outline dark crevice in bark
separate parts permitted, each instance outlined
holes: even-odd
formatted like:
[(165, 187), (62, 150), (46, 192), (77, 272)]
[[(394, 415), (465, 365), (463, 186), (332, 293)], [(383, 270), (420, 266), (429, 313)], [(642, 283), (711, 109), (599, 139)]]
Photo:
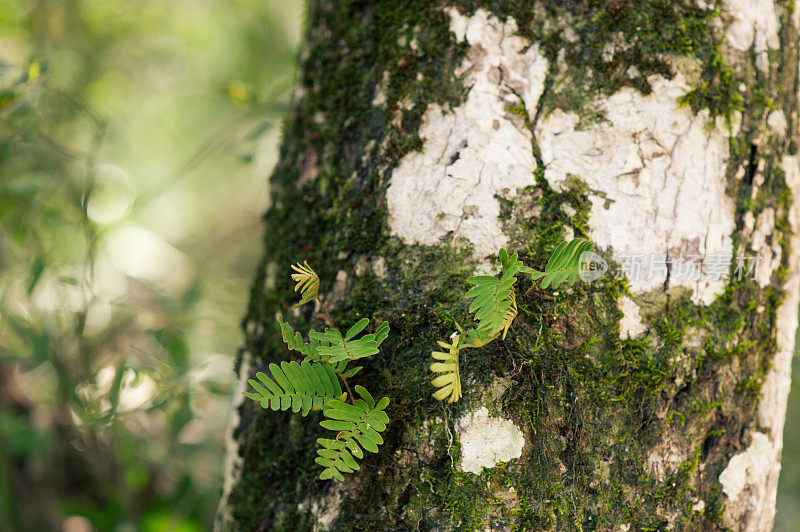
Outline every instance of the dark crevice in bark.
[(758, 153), (758, 148), (755, 143), (751, 143), (749, 155), (746, 170), (745, 175), (743, 179), (745, 185), (752, 187), (754, 178), (756, 174), (758, 165), (757, 155)]

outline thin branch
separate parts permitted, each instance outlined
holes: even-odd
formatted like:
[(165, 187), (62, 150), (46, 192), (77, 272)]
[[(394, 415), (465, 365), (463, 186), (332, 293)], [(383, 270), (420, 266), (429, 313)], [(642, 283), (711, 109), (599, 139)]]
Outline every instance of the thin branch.
[(317, 297), (316, 300), (319, 302), (320, 306), (321, 313), (325, 319), (326, 323), (331, 327), (335, 327), (333, 323), (333, 321), (329, 313), (321, 299), (321, 298)]

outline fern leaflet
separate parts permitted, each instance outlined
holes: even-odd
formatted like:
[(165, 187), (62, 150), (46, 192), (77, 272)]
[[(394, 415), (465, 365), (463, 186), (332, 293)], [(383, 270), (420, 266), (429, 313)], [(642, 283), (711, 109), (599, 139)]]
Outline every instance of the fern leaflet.
[(302, 336), (299, 332), (295, 332), (289, 323), (285, 322), (279, 314), (278, 320), (283, 340), (289, 349), (302, 353), (305, 356), (311, 361), (317, 361), (321, 359), (318, 350), (320, 342), (310, 337), (310, 343), (304, 343)]
[(330, 400), (322, 414), (327, 418), (319, 423), (324, 428), (338, 432), (335, 439), (321, 438), (316, 441), (322, 447), (317, 450), (318, 456), (315, 461), (324, 468), (319, 478), (323, 480), (333, 478), (344, 480), (342, 473), (350, 473), (361, 468), (355, 460), (363, 458), (363, 450), (374, 453), (378, 453), (378, 446), (384, 443), (381, 434), (390, 420), (384, 411), (389, 402), (387, 397), (381, 398), (377, 403), (367, 390), (360, 386), (355, 386), (355, 391), (361, 398), (354, 401), (352, 405), (339, 400)]
[(290, 276), (296, 283), (294, 292), (301, 291), (301, 301), (292, 308), (296, 308), (317, 298), (320, 285), (320, 279), (314, 270), (308, 264), (305, 260), (303, 264), (298, 263), (290, 266), (296, 272)]
[(291, 409), (306, 416), (311, 409), (324, 409), (331, 400), (342, 398), (343, 394), (337, 377), (330, 365), (322, 363), (313, 363), (306, 361), (300, 363), (283, 361), (279, 366), (273, 363), (268, 365), (272, 378), (261, 372), (256, 373), (258, 380), (250, 379), (249, 383), (257, 393), (245, 392), (244, 395), (260, 403), (263, 408), (275, 411)]
[(504, 314), (501, 326), (502, 332), (501, 338), (505, 339), (508, 330), (516, 317), (518, 312), (516, 300), (516, 294), (512, 288), (510, 295), (510, 304)]
[(563, 281), (571, 285), (580, 278), (581, 258), (584, 253), (592, 251), (593, 247), (590, 242), (582, 238), (576, 238), (568, 242), (561, 242), (556, 248), (547, 263), (544, 272), (533, 270), (530, 271), (533, 281), (540, 279), (542, 288), (547, 288), (550, 284), (555, 290)]
[(451, 338), (451, 344), (441, 341), (437, 341), (438, 345), (446, 351), (432, 351), (432, 357), (440, 362), (433, 363), (430, 367), (431, 371), (440, 374), (432, 380), (432, 385), (438, 388), (432, 395), (438, 400), (444, 400), (446, 397), (448, 402), (453, 403), (458, 401), (462, 396), (459, 367), (459, 347), (460, 335), (456, 333)]

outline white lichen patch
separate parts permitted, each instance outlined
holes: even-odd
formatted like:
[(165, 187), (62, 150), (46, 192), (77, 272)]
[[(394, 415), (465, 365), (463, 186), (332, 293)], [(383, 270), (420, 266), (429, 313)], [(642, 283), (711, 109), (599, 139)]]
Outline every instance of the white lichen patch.
[(687, 442), (678, 440), (674, 438), (668, 438), (658, 443), (656, 447), (649, 452), (645, 460), (645, 469), (648, 474), (660, 481), (664, 481), (665, 478), (676, 473), (688, 457)]
[(520, 97), (528, 110), (535, 110), (542, 92), (548, 63), (537, 47), (516, 34), (517, 26), (512, 19), (502, 22), (481, 8), (468, 18), (451, 8), (451, 31), (462, 41), (466, 40), (471, 47), (461, 67), (469, 91), (463, 104), (452, 110), (431, 103), (425, 112), (419, 134), (423, 142), (422, 150), (407, 154), (393, 171), (387, 192), (388, 216), (391, 231), (407, 243), (436, 244), (448, 237), (467, 240), (473, 245), (476, 258), (495, 254), (509, 239), (502, 233), (499, 220), (500, 206), (495, 196), (513, 197), (518, 189), (533, 184), (536, 165), (531, 146), (531, 134), (520, 118), (507, 111), (508, 107), (520, 105)]
[(706, 505), (706, 504), (703, 500), (699, 499), (693, 499), (693, 503), (692, 508), (693, 511), (699, 513), (703, 513), (705, 509)]
[(379, 278), (383, 278), (386, 276), (387, 272), (386, 260), (382, 257), (379, 257), (373, 262), (372, 267), (373, 273)]
[(756, 66), (761, 70), (767, 70), (769, 65), (767, 53), (769, 49), (777, 49), (780, 44), (778, 36), (779, 23), (774, 0), (723, 0), (723, 11), (733, 19), (726, 31), (726, 40), (731, 47), (742, 52), (749, 50), (752, 45), (756, 55)]
[[(390, 79), (390, 75), (388, 71), (384, 71), (381, 82), (376, 85), (373, 96), (372, 105), (378, 107), (382, 108), (386, 106), (388, 89)], [(370, 150), (364, 150), (366, 154)]]
[(341, 508), (342, 497), (337, 485), (328, 496), (319, 501), (312, 502), (311, 509), (316, 518), (317, 522), (316, 530), (327, 530), (331, 529), (333, 523), (337, 517)]
[(623, 315), (620, 321), (620, 339), (635, 338), (645, 332), (646, 328), (643, 324), (638, 305), (630, 298), (626, 296), (622, 296), (619, 300), (619, 307)]
[(325, 304), (328, 309), (332, 309), (336, 307), (336, 304), (344, 298), (346, 291), (348, 278), (347, 273), (343, 270), (339, 270), (336, 275), (333, 286), (329, 294), (325, 300)]
[(772, 237), (775, 232), (775, 212), (773, 208), (768, 208), (759, 214), (754, 230), (751, 235), (751, 248), (755, 254), (743, 270), (753, 269), (753, 275), (758, 284), (763, 288), (770, 284), (772, 273), (777, 270), (781, 263), (782, 250), (777, 240)]
[(275, 282), (277, 277), (278, 269), (277, 264), (273, 262), (269, 262), (267, 265), (265, 278), (264, 285), (264, 289), (268, 291), (275, 288)]
[[(787, 400), (791, 382), (791, 362), (793, 357), (798, 321), (798, 307), (800, 303), (800, 256), (797, 252), (800, 248), (800, 202), (795, 198), (789, 212), (789, 223), (792, 233), (790, 248), (795, 251), (789, 258), (787, 278), (784, 283), (785, 299), (777, 311), (776, 328), (777, 351), (761, 388), (761, 400), (759, 404), (759, 425), (766, 433), (757, 432), (752, 434), (753, 440), (746, 452), (732, 458), (720, 479), (729, 501), (726, 505), (725, 520), (729, 523), (748, 521), (748, 530), (770, 530), (774, 518)], [(800, 191), (800, 164), (796, 156), (786, 156), (781, 160), (787, 186), (793, 191)]]
[[(769, 469), (774, 466), (776, 459), (774, 455), (774, 448), (768, 436), (759, 432), (753, 432), (752, 437), (752, 442), (745, 451), (732, 457), (719, 478), (723, 491), (729, 500), (737, 501), (741, 496), (753, 498), (759, 501), (763, 500), (763, 492), (765, 487), (763, 482)], [(744, 493), (746, 488), (750, 489), (748, 493)]]
[(482, 407), (476, 411), (465, 415), (458, 419), (456, 425), (456, 431), (459, 436), (462, 454), (459, 468), (463, 471), (480, 474), (483, 468), (492, 468), (499, 462), (504, 462), (520, 457), (525, 443), (523, 433), (512, 421), (496, 417), (490, 417), (486, 407)]
[[(795, 198), (789, 212), (789, 225), (793, 234), (790, 243), (790, 248), (794, 251), (789, 258), (787, 278), (784, 284), (785, 298), (778, 310), (776, 322), (776, 341), (778, 350), (761, 389), (762, 399), (759, 405), (759, 422), (762, 427), (770, 429), (773, 439), (780, 441), (784, 427), (786, 404), (791, 381), (791, 362), (794, 352), (798, 320), (798, 308), (800, 304), (800, 234), (800, 200)], [(786, 156), (781, 160), (787, 185), (793, 192), (800, 191), (800, 162), (797, 156)]]
[(726, 162), (729, 156), (728, 133), (720, 123), (709, 130), (707, 111), (693, 115), (690, 109), (678, 107), (677, 101), (689, 88), (678, 73), (671, 81), (657, 75), (649, 78), (654, 92), (646, 96), (628, 87), (610, 96), (597, 98), (596, 104), (607, 120), (581, 128), (578, 115), (557, 110), (537, 125), (535, 134), (546, 166), (545, 177), (553, 188), (559, 191), (571, 175), (578, 177), (592, 190), (589, 223), (592, 239), (601, 249), (611, 249), (619, 262), (630, 261), (629, 285), (635, 294), (664, 287), (670, 265), (669, 287), (681, 285), (692, 290), (694, 303), (709, 304), (724, 287), (732, 250), (731, 235), (735, 229), (733, 200), (726, 194)]
[(376, 257), (372, 258), (365, 256), (360, 256), (355, 265), (355, 274), (360, 277), (370, 272), (374, 275), (379, 278), (385, 277), (387, 268), (385, 258), (383, 257)]
[(787, 131), (788, 123), (785, 115), (783, 111), (779, 109), (777, 109), (770, 112), (767, 118), (767, 125), (773, 130), (780, 136), (785, 136)]

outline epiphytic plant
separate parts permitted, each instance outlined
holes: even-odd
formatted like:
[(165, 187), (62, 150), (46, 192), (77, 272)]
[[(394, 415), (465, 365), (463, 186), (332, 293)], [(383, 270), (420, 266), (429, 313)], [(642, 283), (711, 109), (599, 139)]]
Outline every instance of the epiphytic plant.
[(526, 266), (519, 260), (517, 254), (509, 255), (505, 249), (500, 249), (499, 256), (501, 267), (500, 276), (479, 275), (467, 278), (467, 283), (474, 286), (465, 294), (464, 299), (474, 298), (469, 308), (478, 323), (474, 327), (465, 330), (456, 322), (457, 331), (451, 335), (450, 343), (438, 341), (439, 346), (445, 351), (435, 351), (431, 354), (435, 360), (430, 369), (438, 375), (431, 382), (437, 389), (433, 394), (434, 398), (454, 403), (462, 397), (459, 367), (460, 351), (467, 348), (480, 348), (500, 336), (504, 339), (517, 314), (516, 293), (514, 289), (518, 272), (530, 275), (533, 282), (540, 281), (542, 288), (550, 286), (554, 289), (564, 282), (571, 285), (580, 278), (582, 255), (592, 250), (592, 244), (585, 239), (577, 238), (570, 241), (561, 242), (556, 248), (547, 263), (543, 272)]
[[(343, 334), (332, 325), (330, 316), (319, 297), (320, 279), (308, 263), (291, 265), (295, 273), (291, 277), (296, 282), (295, 291), (300, 291), (302, 300), (293, 308), (316, 300), (330, 326), (324, 332), (310, 331), (308, 342), (279, 316), (278, 320), (283, 340), (289, 349), (303, 355), (302, 361), (284, 361), (279, 364), (269, 364), (270, 376), (260, 371), (249, 382), (255, 392), (244, 392), (245, 396), (260, 403), (263, 408), (275, 411), (289, 409), (305, 417), (312, 410), (321, 410), (324, 418), (320, 423), (321, 427), (337, 432), (333, 439), (319, 438), (316, 462), (324, 468), (319, 478), (344, 480), (343, 473), (350, 473), (360, 468), (356, 460), (364, 457), (363, 450), (376, 453), (383, 440), (381, 433), (386, 429), (389, 419), (385, 412), (389, 399), (384, 397), (376, 401), (365, 388), (356, 385), (354, 389), (361, 398), (354, 398), (346, 381), (361, 370), (362, 366), (348, 367), (349, 363), (378, 353), (380, 344), (388, 337), (389, 329), (388, 323), (380, 323), (374, 332), (357, 337), (369, 324), (369, 319), (363, 317)], [(341, 384), (345, 386), (347, 392), (343, 392)]]

